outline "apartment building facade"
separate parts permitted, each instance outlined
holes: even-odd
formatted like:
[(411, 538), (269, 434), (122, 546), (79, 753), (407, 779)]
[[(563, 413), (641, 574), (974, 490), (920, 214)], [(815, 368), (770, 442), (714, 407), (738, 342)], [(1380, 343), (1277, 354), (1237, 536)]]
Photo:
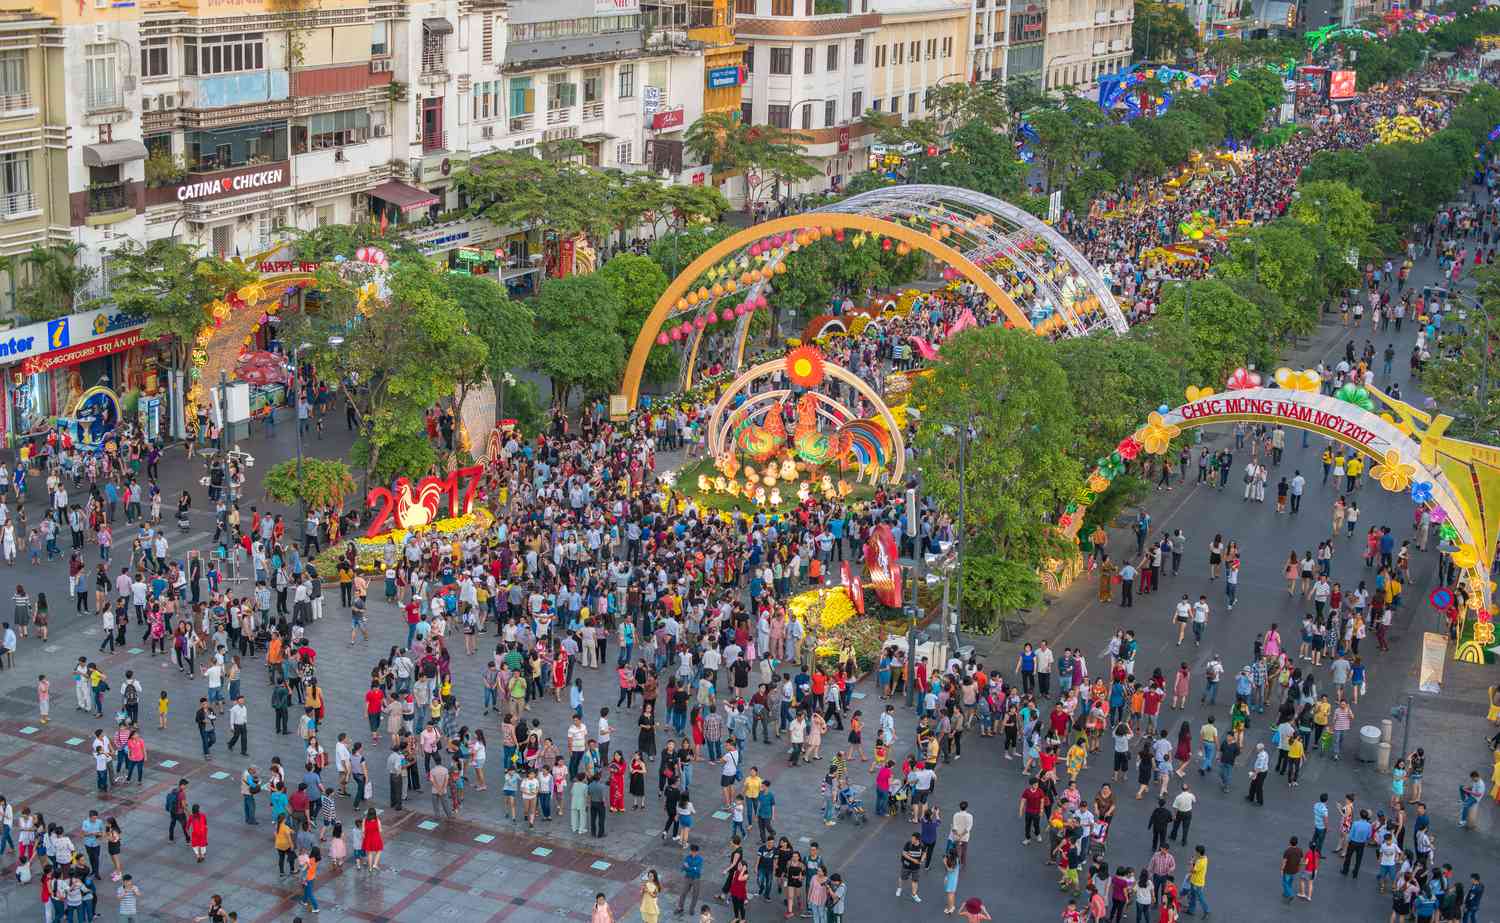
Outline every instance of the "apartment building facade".
[(970, 9), (969, 0), (873, 0), (874, 8), (882, 18), (874, 39), (871, 66), (869, 109), (908, 120), (928, 117), (927, 92), (944, 85), (967, 80), (968, 41)]
[(725, 185), (725, 193), (736, 203), (750, 199), (760, 204), (790, 195), (835, 190), (865, 164), (868, 132), (859, 119), (873, 102), (870, 79), (875, 39), (882, 21), (871, 0), (736, 0), (736, 36), (745, 45), (744, 64), (748, 76), (741, 103), (744, 121), (794, 130), (806, 136), (805, 150), (819, 168), (820, 175), (793, 185), (753, 174), (736, 177)]
[(968, 67), (971, 81), (994, 80), (1003, 83), (1011, 79), (1029, 79), (1041, 86), (1049, 0), (971, 0), (972, 25)]
[(1049, 0), (1045, 37), (1042, 88), (1048, 91), (1069, 88), (1084, 96), (1096, 91), (1100, 76), (1117, 72), (1129, 66), (1132, 50), (1131, 31), (1134, 18), (1133, 0)]

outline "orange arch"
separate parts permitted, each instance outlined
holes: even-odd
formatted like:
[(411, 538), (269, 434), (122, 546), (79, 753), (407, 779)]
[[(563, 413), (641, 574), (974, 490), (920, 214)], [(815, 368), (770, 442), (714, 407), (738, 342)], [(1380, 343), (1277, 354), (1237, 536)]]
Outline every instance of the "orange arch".
[(838, 229), (863, 231), (893, 238), (925, 252), (957, 271), (980, 288), (998, 306), (1012, 323), (1030, 330), (1029, 318), (991, 277), (956, 249), (914, 228), (876, 217), (840, 212), (817, 212), (804, 215), (790, 216), (761, 223), (740, 231), (706, 251), (675, 278), (651, 310), (632, 348), (621, 385), (621, 392), (628, 408), (634, 409), (639, 398), (641, 380), (649, 353), (674, 306), (697, 282), (700, 276), (720, 260), (766, 236), (792, 231), (831, 227)]

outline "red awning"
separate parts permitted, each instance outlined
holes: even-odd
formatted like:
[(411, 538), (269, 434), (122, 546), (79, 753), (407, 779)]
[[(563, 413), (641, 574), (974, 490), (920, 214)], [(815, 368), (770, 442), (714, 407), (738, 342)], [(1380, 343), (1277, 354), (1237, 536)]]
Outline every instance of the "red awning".
[(396, 206), (403, 212), (438, 204), (440, 198), (427, 191), (398, 180), (389, 180), (371, 189), (369, 194), (386, 202)]

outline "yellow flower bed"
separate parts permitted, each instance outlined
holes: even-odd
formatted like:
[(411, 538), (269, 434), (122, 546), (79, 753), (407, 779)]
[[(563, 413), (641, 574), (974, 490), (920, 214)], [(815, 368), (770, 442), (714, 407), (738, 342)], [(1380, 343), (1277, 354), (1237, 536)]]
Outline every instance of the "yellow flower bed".
[(821, 618), (821, 628), (825, 631), (838, 627), (851, 619), (857, 614), (847, 588), (838, 586), (806, 591), (795, 596), (788, 602), (788, 611), (800, 621), (806, 622), (809, 611), (820, 598), (824, 601)]
[(479, 507), (462, 516), (447, 518), (412, 529), (395, 529), (373, 537), (361, 537), (356, 540), (356, 546), (365, 549), (381, 547), (390, 542), (401, 546), (409, 535), (433, 533), (444, 535), (486, 530), (494, 523), (494, 516), (485, 508)]

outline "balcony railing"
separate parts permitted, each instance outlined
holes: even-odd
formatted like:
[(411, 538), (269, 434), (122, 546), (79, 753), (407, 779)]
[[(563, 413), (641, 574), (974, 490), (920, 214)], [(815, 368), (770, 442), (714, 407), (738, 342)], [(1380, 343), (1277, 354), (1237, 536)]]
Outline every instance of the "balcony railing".
[(449, 74), (445, 51), (428, 49), (423, 52), (420, 65), (420, 76), (425, 77), (445, 77)]
[(439, 131), (426, 133), (422, 139), (422, 149), (424, 153), (430, 153), (448, 150), (446, 139), (447, 131)]
[(7, 216), (38, 210), (37, 198), (34, 192), (28, 192), (0, 193), (0, 215)]
[(122, 97), (118, 90), (113, 88), (99, 90), (89, 89), (85, 91), (85, 103), (88, 111), (98, 111), (122, 108)]
[(527, 114), (511, 117), (509, 120), (509, 133), (520, 133), (532, 130), (534, 122), (534, 113), (527, 113)]
[(568, 123), (572, 119), (573, 107), (564, 107), (566, 108), (548, 109), (546, 116), (546, 124), (550, 126), (560, 125)]
[(604, 105), (602, 101), (597, 102), (589, 102), (583, 104), (582, 115), (584, 121), (589, 121), (602, 120), (604, 117)]
[(27, 92), (8, 94), (0, 94), (0, 113), (5, 113), (30, 109), (34, 107), (31, 94)]
[(125, 183), (96, 184), (88, 190), (88, 206), (90, 214), (102, 214), (124, 209), (129, 205)]

